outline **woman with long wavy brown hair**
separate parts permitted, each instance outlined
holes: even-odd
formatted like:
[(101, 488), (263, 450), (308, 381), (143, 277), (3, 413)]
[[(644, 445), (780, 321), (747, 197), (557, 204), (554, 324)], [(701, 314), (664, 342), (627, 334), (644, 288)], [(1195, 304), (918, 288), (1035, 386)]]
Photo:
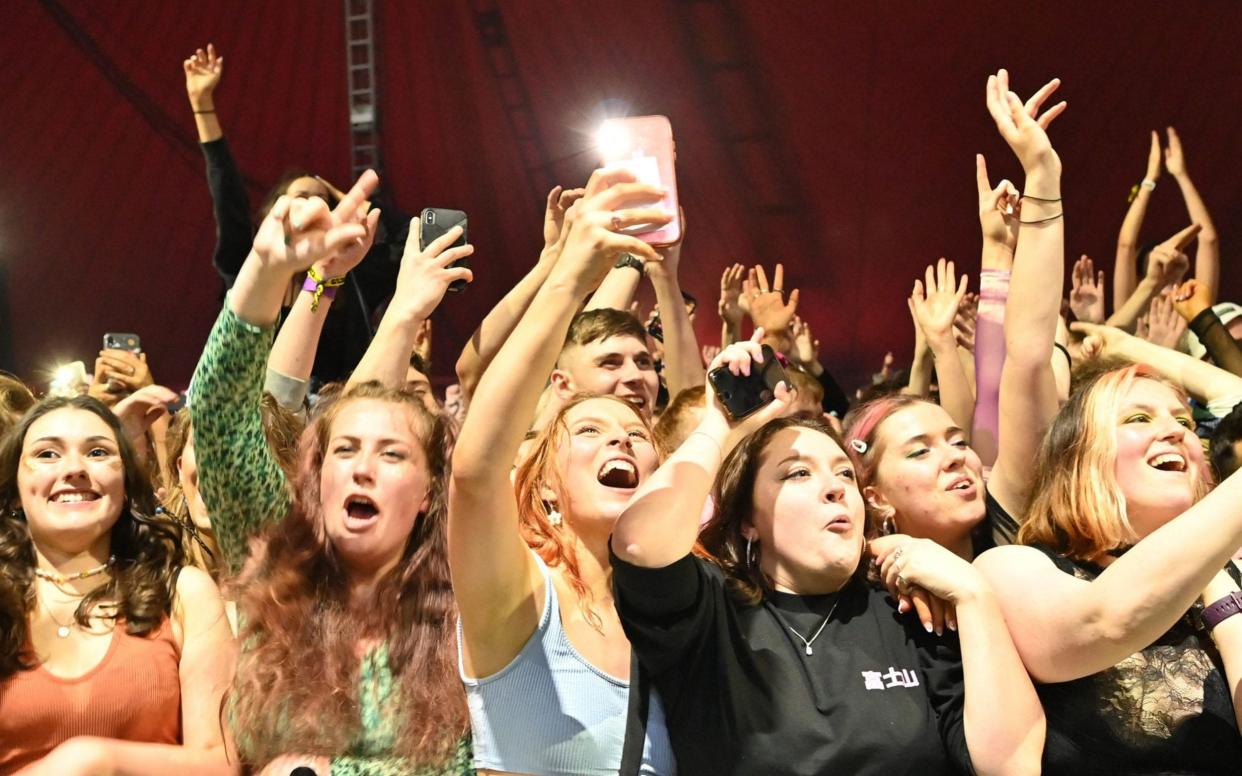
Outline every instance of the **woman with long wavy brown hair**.
[[(279, 200), (266, 218), (197, 366), (190, 403), (199, 484), (224, 560), (237, 579), (230, 589), (237, 601), (242, 658), (224, 712), (243, 762), (265, 774), (286, 774), (299, 765), (319, 773), (454, 774), (469, 772), (466, 703), (455, 675), (453, 632), (455, 616), (445, 549), (445, 481), (450, 434), (446, 425), (411, 397), (370, 382), (348, 388), (327, 404), (301, 438), (296, 476), (287, 478), (264, 434), (261, 405), (264, 369), (283, 290), (295, 273), (315, 262), (320, 278), (340, 277), (364, 256), (375, 231), (376, 213), (362, 219), (360, 205), (377, 181), (370, 172), (330, 214), (320, 200)], [(286, 327), (300, 316), (325, 316), (330, 298), (308, 292), (299, 295)]]
[(155, 495), (115, 414), (92, 397), (46, 399), (26, 414), (0, 444), (0, 498), (6, 509), (0, 516), (0, 773), (85, 774), (230, 773), (216, 711), (236, 658), (220, 595), (210, 578), (198, 569), (183, 567), (179, 531), (155, 513)]

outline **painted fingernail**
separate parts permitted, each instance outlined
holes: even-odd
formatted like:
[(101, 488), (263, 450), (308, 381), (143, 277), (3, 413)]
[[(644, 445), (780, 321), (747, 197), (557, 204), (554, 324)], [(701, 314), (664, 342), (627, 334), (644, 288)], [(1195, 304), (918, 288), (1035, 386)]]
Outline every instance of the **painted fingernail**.
[(955, 632), (958, 630), (956, 621), (951, 619), (947, 622), (949, 629)]
[(923, 625), (927, 633), (931, 634), (934, 630), (932, 624), (928, 622), (924, 622)]

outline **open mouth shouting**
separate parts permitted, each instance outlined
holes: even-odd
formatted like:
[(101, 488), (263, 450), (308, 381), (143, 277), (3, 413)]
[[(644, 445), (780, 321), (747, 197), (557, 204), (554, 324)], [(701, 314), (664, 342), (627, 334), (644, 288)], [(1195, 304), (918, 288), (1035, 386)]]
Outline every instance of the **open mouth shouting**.
[(379, 510), (376, 504), (370, 497), (359, 494), (351, 494), (344, 503), (346, 515), (344, 523), (346, 528), (351, 531), (360, 531), (365, 530), (378, 521)]
[(624, 490), (633, 490), (639, 483), (639, 476), (636, 465), (631, 458), (611, 458), (603, 464), (597, 475), (597, 480), (606, 487)]

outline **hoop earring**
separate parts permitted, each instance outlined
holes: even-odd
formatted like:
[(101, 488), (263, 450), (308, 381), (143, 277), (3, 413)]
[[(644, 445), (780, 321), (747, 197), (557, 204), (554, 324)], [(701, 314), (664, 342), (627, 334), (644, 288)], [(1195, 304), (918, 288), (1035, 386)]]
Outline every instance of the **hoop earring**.
[(884, 535), (892, 535), (898, 532), (897, 531), (893, 517), (889, 516), (882, 519), (881, 530)]
[(748, 537), (746, 542), (745, 559), (746, 565), (748, 569), (751, 568), (753, 560), (752, 549), (752, 539)]

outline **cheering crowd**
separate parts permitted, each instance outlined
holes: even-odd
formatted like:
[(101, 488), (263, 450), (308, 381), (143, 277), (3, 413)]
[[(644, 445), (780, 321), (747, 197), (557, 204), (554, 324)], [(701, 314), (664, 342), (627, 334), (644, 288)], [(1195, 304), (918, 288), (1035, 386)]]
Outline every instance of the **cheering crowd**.
[[(38, 398), (17, 378), (0, 378), (0, 774), (549, 774), (1238, 774), (1242, 763), (1242, 577), (1230, 558), (1242, 548), (1242, 306), (1216, 302), (1221, 279), (1217, 234), (1173, 128), (1151, 137), (1151, 152), (1122, 223), (1112, 286), (1086, 255), (1073, 264), (1067, 301), (1062, 166), (1054, 147), (1057, 79), (1022, 101), (1002, 69), (986, 81), (986, 111), (1022, 167), (1024, 180), (992, 184), (982, 155), (976, 164), (981, 250), (977, 293), (953, 260), (930, 265), (907, 298), (916, 350), (908, 370), (886, 362), (871, 384), (848, 395), (818, 357), (819, 341), (797, 309), (832, 301), (786, 287), (782, 266), (723, 267), (720, 342), (698, 343), (691, 320), (702, 313), (678, 283), (681, 243), (652, 247), (630, 228), (669, 224), (660, 189), (611, 166), (547, 195), (543, 249), (527, 273), (482, 320), (455, 364), (459, 382), (437, 397), (429, 380), (431, 317), (452, 283), (472, 280), (460, 226), (423, 242), (418, 221), (373, 198), (379, 178), (367, 171), (345, 192), (301, 170), (281, 181), (255, 221), (215, 108), (224, 61), (209, 45), (183, 63), (219, 230), (213, 265), (229, 289), (180, 410), (139, 351), (105, 349), (87, 392)], [(708, 373), (743, 381), (774, 359), (785, 375), (755, 412), (736, 418)], [(1180, 188), (1189, 226), (1159, 242), (1139, 245), (1144, 213), (1168, 177)], [(643, 321), (632, 298), (649, 281), (658, 307)]]

